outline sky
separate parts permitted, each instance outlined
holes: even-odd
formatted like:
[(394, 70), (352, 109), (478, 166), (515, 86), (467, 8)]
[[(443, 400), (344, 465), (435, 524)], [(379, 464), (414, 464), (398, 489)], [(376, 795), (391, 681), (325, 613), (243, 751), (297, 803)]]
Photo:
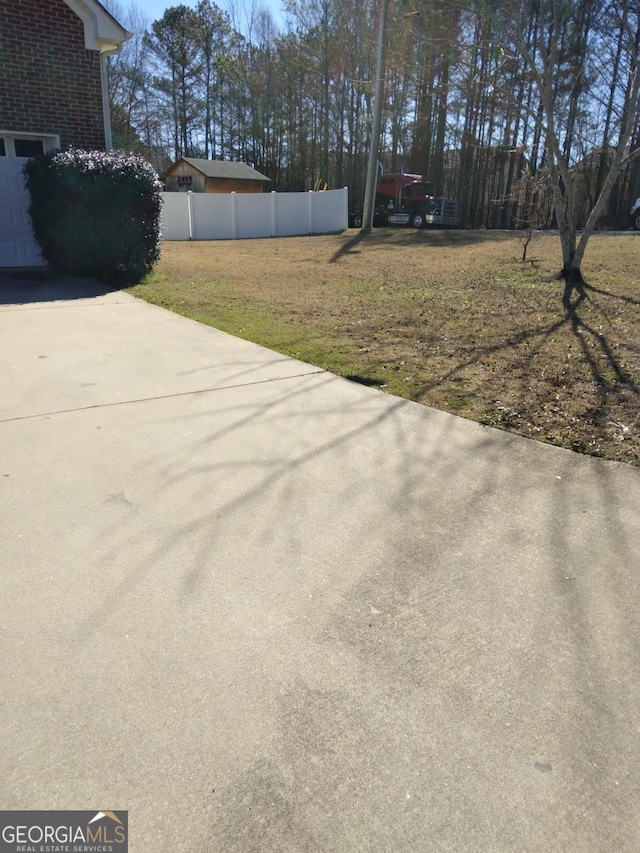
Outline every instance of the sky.
[[(197, 6), (197, 0), (167, 0), (133, 0), (133, 4), (138, 7), (143, 14), (152, 21), (158, 20), (163, 14), (167, 7), (178, 5), (186, 5), (192, 7)], [(281, 0), (260, 0), (259, 5), (265, 6), (271, 10), (277, 24), (282, 24), (281, 4)], [(225, 0), (219, 0), (215, 3), (224, 11), (227, 7)], [(120, 3), (124, 8), (130, 4), (124, 0), (119, 0)]]

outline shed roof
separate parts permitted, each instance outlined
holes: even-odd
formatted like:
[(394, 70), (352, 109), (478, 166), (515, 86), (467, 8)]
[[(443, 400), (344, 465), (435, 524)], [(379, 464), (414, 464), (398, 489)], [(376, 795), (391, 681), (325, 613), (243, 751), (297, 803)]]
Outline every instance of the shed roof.
[(187, 163), (204, 174), (207, 177), (214, 178), (229, 179), (252, 180), (257, 181), (270, 182), (271, 179), (244, 163), (183, 157), (181, 160)]

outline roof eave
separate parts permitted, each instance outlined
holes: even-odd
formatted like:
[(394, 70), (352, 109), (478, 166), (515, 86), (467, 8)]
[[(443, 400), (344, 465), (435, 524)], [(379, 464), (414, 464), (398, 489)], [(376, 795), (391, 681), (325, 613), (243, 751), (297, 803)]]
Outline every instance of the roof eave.
[(123, 43), (131, 38), (132, 34), (122, 27), (116, 20), (102, 5), (98, 0), (63, 0), (77, 14), (84, 24), (85, 48), (98, 51), (102, 54), (112, 55), (120, 52)]

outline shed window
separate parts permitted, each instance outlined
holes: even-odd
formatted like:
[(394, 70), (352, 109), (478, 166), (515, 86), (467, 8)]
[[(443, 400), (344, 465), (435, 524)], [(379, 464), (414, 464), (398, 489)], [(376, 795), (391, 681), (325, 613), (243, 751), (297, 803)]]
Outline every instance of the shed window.
[(5, 140), (2, 138), (0, 138), (0, 156), (4, 157), (6, 154)]
[(16, 138), (14, 141), (15, 157), (34, 157), (44, 153), (43, 141), (36, 139), (20, 139)]

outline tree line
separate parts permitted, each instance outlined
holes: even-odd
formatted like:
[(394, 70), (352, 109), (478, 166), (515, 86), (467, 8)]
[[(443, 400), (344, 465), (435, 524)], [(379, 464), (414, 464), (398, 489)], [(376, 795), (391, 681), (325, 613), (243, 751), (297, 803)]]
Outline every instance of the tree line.
[[(417, 173), (434, 182), (438, 192), (459, 200), (462, 227), (565, 227), (574, 253), (580, 249), (574, 233), (583, 226), (626, 227), (630, 204), (640, 193), (640, 131), (639, 108), (640, 6), (636, 0), (387, 0), (385, 20), (386, 46), (383, 79), (382, 128), (378, 156), (385, 171)], [(270, 178), (278, 192), (348, 186), (353, 207), (362, 203), (368, 154), (381, 0), (286, 0), (283, 25), (261, 6), (222, 9), (210, 0), (201, 0), (194, 9), (176, 4), (157, 21), (147, 21), (133, 4), (127, 11), (111, 1), (109, 8), (134, 35), (119, 56), (111, 58), (109, 76), (115, 146), (143, 153), (160, 171), (180, 156), (246, 161)]]

